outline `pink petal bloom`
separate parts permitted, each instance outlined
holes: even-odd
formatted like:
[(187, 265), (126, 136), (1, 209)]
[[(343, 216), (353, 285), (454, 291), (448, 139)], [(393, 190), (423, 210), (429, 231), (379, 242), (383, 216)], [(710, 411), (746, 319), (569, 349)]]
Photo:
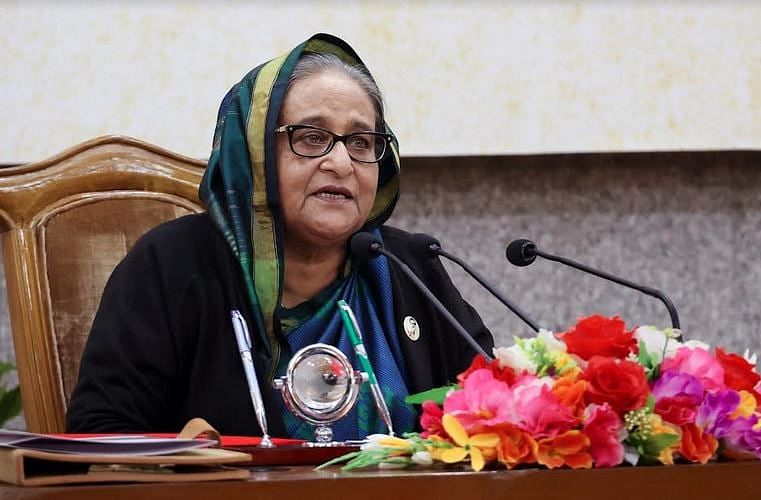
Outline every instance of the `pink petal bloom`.
[(700, 380), (695, 376), (685, 373), (677, 371), (670, 371), (662, 369), (661, 374), (658, 379), (653, 382), (652, 391), (653, 396), (657, 402), (664, 398), (680, 396), (686, 396), (697, 403), (703, 398), (704, 392), (704, 388)]
[(517, 415), (520, 421), (519, 426), (537, 439), (556, 436), (572, 429), (578, 422), (569, 407), (560, 403), (547, 381), (535, 378), (523, 378), (513, 386), (514, 400)]
[(699, 379), (706, 390), (715, 390), (724, 388), (724, 370), (718, 360), (707, 350), (701, 347), (685, 347), (679, 349), (673, 354), (666, 357), (661, 365), (661, 371), (665, 372), (670, 370), (691, 375)]
[(438, 435), (443, 433), (443, 429), (442, 420), (443, 412), (440, 406), (432, 401), (427, 401), (422, 404), (422, 413), (420, 419), (421, 426), (424, 430), (423, 437), (427, 437), (430, 435)]
[(590, 452), (597, 467), (610, 467), (618, 465), (623, 462), (624, 454), (624, 448), (621, 442), (625, 437), (626, 433), (623, 428), (623, 423), (619, 416), (606, 402), (602, 405), (590, 404), (585, 411), (585, 423), (583, 431), (590, 439)]
[(689, 423), (694, 423), (697, 409), (703, 398), (704, 392), (703, 384), (698, 378), (686, 373), (672, 370), (668, 371), (662, 371), (660, 377), (653, 383), (652, 394), (655, 399), (655, 412), (665, 420), (679, 426)]
[(465, 429), (470, 434), (477, 432), (484, 427), (495, 426), (507, 422), (516, 422), (513, 397), (513, 393), (510, 388), (505, 382), (495, 379), (491, 370), (485, 369), (480, 369), (472, 372), (465, 380), (461, 390), (451, 392), (444, 401), (443, 413), (452, 414)]

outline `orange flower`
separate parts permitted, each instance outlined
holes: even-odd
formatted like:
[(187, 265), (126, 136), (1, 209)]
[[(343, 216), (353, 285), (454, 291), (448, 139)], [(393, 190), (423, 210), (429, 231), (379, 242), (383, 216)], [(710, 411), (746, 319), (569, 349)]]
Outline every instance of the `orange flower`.
[(718, 446), (718, 442), (712, 435), (705, 433), (698, 427), (694, 424), (686, 424), (681, 427), (682, 433), (682, 437), (679, 452), (681, 456), (690, 461), (703, 464), (707, 463), (717, 450)]
[(741, 401), (736, 410), (732, 414), (729, 418), (736, 419), (741, 417), (744, 418), (751, 417), (755, 412), (758, 405), (754, 395), (748, 391), (740, 390), (739, 393), (741, 397)]
[(583, 380), (577, 380), (578, 371), (575, 371), (561, 377), (557, 380), (552, 388), (553, 393), (561, 404), (571, 409), (574, 416), (581, 417), (583, 414), (585, 406), (583, 399), (584, 393), (587, 386), (587, 382)]
[(537, 462), (551, 469), (566, 465), (572, 468), (591, 468), (593, 460), (589, 452), (590, 442), (589, 438), (582, 432), (578, 430), (571, 430), (552, 438), (546, 438), (538, 441)]
[(499, 435), (500, 441), (496, 449), (498, 461), (510, 468), (522, 463), (535, 463), (537, 459), (538, 446), (535, 440), (527, 433), (511, 425), (505, 425), (496, 433)]

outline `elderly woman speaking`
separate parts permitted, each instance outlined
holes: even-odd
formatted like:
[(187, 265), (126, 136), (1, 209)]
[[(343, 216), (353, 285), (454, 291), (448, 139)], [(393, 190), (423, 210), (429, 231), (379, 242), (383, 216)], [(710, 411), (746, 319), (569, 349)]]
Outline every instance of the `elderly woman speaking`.
[[(188, 216), (161, 225), (144, 236), (116, 268), (106, 287), (83, 356), (79, 377), (67, 415), (67, 429), (73, 432), (178, 431), (191, 417), (202, 417), (222, 433), (259, 435), (230, 318), (231, 310), (240, 310), (250, 328), (256, 370), (263, 394), (270, 434), (308, 439), (312, 429), (289, 414), (278, 392), (270, 388), (272, 379), (283, 374), (294, 352), (318, 341), (338, 347), (358, 367), (336, 304), (341, 298), (351, 306), (365, 335), (364, 342), (397, 432), (415, 430), (417, 416), (404, 396), (452, 381), (474, 356), (472, 349), (385, 256), (365, 262), (351, 257), (346, 247), (353, 233), (372, 230), (390, 251), (404, 259), (473, 337), (488, 350), (493, 340), (476, 313), (460, 296), (438, 260), (419, 260), (407, 250), (408, 233), (383, 225), (392, 212), (399, 194), (399, 156), (397, 143), (385, 121), (381, 95), (375, 81), (354, 51), (344, 42), (330, 35), (316, 35), (286, 54), (254, 69), (229, 91), (220, 107), (212, 152), (199, 190), (207, 213)], [(333, 428), (335, 439), (355, 439), (386, 430), (369, 395), (363, 391), (355, 408)]]

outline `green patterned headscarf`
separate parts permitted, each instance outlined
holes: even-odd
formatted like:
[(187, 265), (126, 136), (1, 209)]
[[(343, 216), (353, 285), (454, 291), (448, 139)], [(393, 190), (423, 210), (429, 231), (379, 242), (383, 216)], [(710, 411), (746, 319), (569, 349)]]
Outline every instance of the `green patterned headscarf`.
[[(220, 106), (211, 154), (199, 190), (200, 197), (214, 223), (221, 231), (240, 265), (255, 323), (251, 333), (259, 355), (268, 358), (270, 377), (278, 361), (280, 349), (275, 329), (274, 313), (280, 302), (283, 280), (284, 231), (278, 186), (275, 129), (279, 126), (278, 119), (291, 74), (301, 54), (305, 52), (330, 53), (351, 64), (364, 65), (350, 46), (336, 37), (326, 34), (317, 34), (287, 53), (256, 67), (228, 92)], [(399, 161), (398, 144), (394, 141), (384, 159), (380, 162), (376, 200), (363, 229), (376, 228), (388, 219), (399, 197)], [(392, 133), (384, 121), (385, 132)]]

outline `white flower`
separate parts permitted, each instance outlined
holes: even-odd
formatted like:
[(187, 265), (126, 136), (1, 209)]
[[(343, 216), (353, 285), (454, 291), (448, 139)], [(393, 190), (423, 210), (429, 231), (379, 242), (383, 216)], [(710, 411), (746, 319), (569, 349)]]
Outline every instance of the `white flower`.
[(383, 447), (380, 443), (381, 440), (388, 437), (387, 435), (383, 434), (371, 434), (366, 437), (366, 442), (360, 446), (360, 450), (364, 451), (367, 450), (375, 450), (383, 448)]
[(540, 340), (544, 342), (547, 348), (548, 353), (552, 354), (559, 353), (563, 353), (567, 352), (566, 344), (562, 341), (556, 338), (553, 332), (547, 329), (541, 328), (537, 336), (537, 340)]
[(655, 362), (658, 363), (667, 355), (675, 351), (681, 344), (668, 336), (666, 332), (653, 326), (639, 326), (634, 333), (635, 337), (639, 343), (644, 343), (646, 351), (653, 357)]
[(536, 382), (547, 387), (548, 389), (552, 389), (553, 388), (555, 384), (555, 379), (551, 376), (548, 375), (536, 378)]
[(418, 451), (411, 456), (411, 460), (415, 463), (419, 465), (429, 465), (433, 464), (433, 460), (430, 452), (426, 451)]
[(636, 329), (634, 333), (638, 343), (643, 342), (647, 351), (653, 356), (655, 362), (658, 363), (675, 353), (680, 349), (685, 348), (700, 348), (709, 351), (711, 346), (703, 342), (695, 340), (691, 340), (686, 342), (680, 342), (676, 339), (681, 333), (679, 329), (668, 328), (661, 330), (653, 326), (641, 326)]
[(634, 466), (636, 466), (639, 460), (640, 456), (637, 450), (633, 447), (629, 445), (625, 444), (624, 447), (624, 461)]
[(532, 374), (536, 374), (537, 365), (530, 357), (528, 353), (522, 348), (516, 344), (508, 348), (504, 347), (494, 348), (493, 353), (502, 367), (510, 367), (519, 373), (525, 370), (526, 371)]
[(684, 348), (692, 349), (699, 348), (710, 352), (711, 348), (710, 345), (704, 342), (696, 340), (690, 340), (681, 344), (677, 344), (678, 348), (674, 351)]
[(757, 356), (755, 353), (751, 353), (749, 349), (746, 349), (743, 354), (744, 359), (749, 363), (755, 367), (757, 363)]

